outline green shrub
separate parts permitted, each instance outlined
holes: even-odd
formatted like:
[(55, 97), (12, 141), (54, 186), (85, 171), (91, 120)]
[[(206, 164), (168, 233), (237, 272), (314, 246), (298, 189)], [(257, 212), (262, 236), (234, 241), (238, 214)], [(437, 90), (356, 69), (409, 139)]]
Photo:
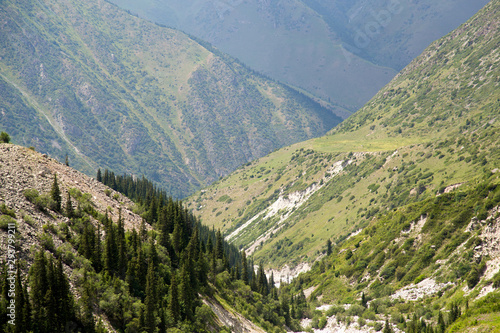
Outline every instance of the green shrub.
[(475, 268), (473, 268), (469, 274), (467, 278), (467, 284), (469, 288), (469, 289), (473, 289), (476, 286), (480, 279), (480, 276), (479, 271)]
[(25, 189), (23, 193), (25, 197), (29, 202), (34, 203), (35, 203), (39, 196), (39, 192), (35, 189)]
[(1, 133), (0, 131), (0, 142), (3, 143), (10, 143), (10, 137), (6, 132), (2, 131)]
[(492, 278), (494, 288), (500, 288), (500, 271), (498, 272), (494, 275), (493, 280)]
[(419, 275), (414, 281), (414, 284), (418, 284), (419, 283), (425, 279), (425, 274), (423, 274)]
[(52, 236), (48, 233), (45, 232), (40, 235), (40, 242), (43, 248), (51, 252), (53, 252), (55, 251), (55, 247)]
[(379, 322), (375, 322), (374, 325), (374, 330), (378, 332), (382, 330), (383, 326), (383, 324)]
[(35, 221), (32, 216), (31, 216), (27, 214), (25, 214), (23, 218), (26, 223), (31, 226), (34, 226), (35, 222)]
[(385, 267), (384, 268), (381, 273), (380, 276), (384, 278), (385, 279), (389, 279), (393, 277), (396, 269), (396, 267), (394, 263), (391, 263)]
[(326, 315), (329, 317), (334, 316), (332, 315), (337, 315), (337, 314), (345, 312), (345, 311), (344, 307), (340, 306), (332, 306), (326, 311)]
[(0, 212), (3, 214), (11, 216), (12, 218), (16, 218), (16, 215), (14, 210), (13, 209), (9, 209), (5, 204), (6, 203), (2, 203), (2, 205), (0, 205)]
[(327, 324), (327, 318), (324, 316), (322, 316), (319, 320), (318, 324), (318, 328), (321, 329), (325, 328)]
[(5, 230), (7, 230), (10, 223), (16, 223), (16, 220), (11, 217), (12, 216), (6, 215), (0, 215), (0, 229)]
[(356, 316), (361, 317), (366, 309), (366, 308), (358, 304), (352, 304), (348, 310), (347, 309), (347, 314), (350, 316)]
[(49, 209), (53, 210), (56, 208), (56, 204), (54, 200), (48, 194), (44, 194), (40, 195), (38, 191), (35, 189), (26, 189), (23, 193), (26, 199), (35, 205), (39, 210), (43, 211), (48, 208)]

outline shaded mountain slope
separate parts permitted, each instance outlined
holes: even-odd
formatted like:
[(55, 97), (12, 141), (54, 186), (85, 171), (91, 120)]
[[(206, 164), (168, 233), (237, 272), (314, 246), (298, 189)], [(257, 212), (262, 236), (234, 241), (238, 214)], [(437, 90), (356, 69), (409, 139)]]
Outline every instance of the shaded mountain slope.
[(155, 22), (175, 27), (214, 44), (218, 48), (238, 58), (251, 67), (269, 76), (302, 89), (334, 105), (341, 105), (354, 112), (365, 103), (406, 65), (417, 56), (432, 42), (459, 26), (486, 4), (488, 0), (433, 1), (429, 0), (413, 1), (385, 0), (345, 0), (229, 1), (201, 0), (181, 1), (177, 0), (155, 1), (112, 0), (117, 4)]
[(2, 92), (0, 120), (2, 129), (10, 133), (14, 142), (30, 145), (61, 160), (68, 154), (72, 165), (92, 175), (98, 167), (106, 167), (118, 173), (144, 174), (177, 196), (183, 196), (233, 170), (239, 165), (288, 144), (323, 134), (341, 120), (311, 100), (295, 91), (253, 73), (234, 60), (217, 51), (213, 53), (180, 32), (155, 25), (135, 17), (104, 1), (78, 2), (61, 0), (57, 2), (2, 1), (1, 6), (0, 88)]

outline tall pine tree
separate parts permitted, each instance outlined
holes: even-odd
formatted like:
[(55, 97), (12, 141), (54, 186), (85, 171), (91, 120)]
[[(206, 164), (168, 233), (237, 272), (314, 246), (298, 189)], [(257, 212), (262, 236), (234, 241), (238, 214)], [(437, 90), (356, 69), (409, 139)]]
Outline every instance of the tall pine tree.
[(52, 199), (54, 203), (54, 211), (59, 212), (61, 212), (62, 206), (62, 202), (61, 191), (60, 191), (57, 179), (57, 174), (54, 174), (54, 178), (50, 194)]
[(150, 333), (154, 333), (156, 326), (156, 316), (155, 312), (156, 306), (156, 295), (157, 291), (156, 288), (156, 281), (154, 267), (153, 262), (151, 259), (148, 266), (148, 271), (146, 279), (146, 287), (145, 310), (145, 326), (146, 332)]

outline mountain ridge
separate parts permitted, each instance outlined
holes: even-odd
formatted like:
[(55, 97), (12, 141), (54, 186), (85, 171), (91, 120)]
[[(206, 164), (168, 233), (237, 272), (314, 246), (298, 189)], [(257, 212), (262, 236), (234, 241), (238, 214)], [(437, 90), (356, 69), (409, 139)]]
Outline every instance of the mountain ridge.
[[(1, 67), (3, 95), (10, 96), (2, 101), (2, 129), (10, 133), (14, 142), (23, 142), (62, 160), (67, 153), (73, 165), (91, 175), (100, 167), (106, 167), (120, 173), (143, 174), (180, 197), (224, 175), (242, 163), (273, 150), (282, 145), (324, 133), (340, 121), (338, 117), (300, 93), (249, 71), (233, 59), (220, 53), (214, 54), (182, 33), (158, 26), (128, 14), (109, 2), (97, 1), (84, 4), (61, 0), (54, 4), (45, 3), (3, 2), (2, 16), (6, 23), (2, 29), (3, 41)], [(19, 122), (18, 113), (25, 113), (26, 122)], [(147, 156), (155, 156), (154, 162)]]
[(277, 3), (256, 1), (237, 1), (223, 2), (210, 0), (182, 2), (174, 0), (159, 2), (150, 0), (139, 3), (128, 0), (114, 0), (116, 4), (152, 21), (175, 27), (208, 41), (266, 75), (300, 88), (332, 105), (342, 105), (352, 112), (363, 106), (367, 101), (430, 43), (455, 28), (485, 5), (488, 1), (442, 1), (438, 3), (430, 1), (410, 2), (393, 0), (389, 1), (325, 1), (321, 0), (289, 1)]
[[(435, 42), (386, 86), (365, 106), (323, 137), (296, 144), (282, 149), (241, 168), (231, 175), (191, 197), (187, 203), (207, 223), (223, 229), (227, 235), (257, 216), (247, 230), (248, 235), (234, 243), (247, 250), (254, 240), (263, 237), (254, 256), (270, 261), (274, 269), (286, 264), (310, 263), (320, 256), (322, 248), (329, 237), (342, 240), (350, 233), (369, 224), (371, 219), (389, 210), (431, 197), (455, 184), (464, 183), (465, 188), (497, 168), (499, 158), (497, 129), (498, 125), (498, 72), (495, 66), (498, 62), (497, 42), (498, 2), (493, 1), (457, 30)], [(291, 196), (302, 195), (323, 181), (324, 187), (305, 201), (278, 212), (274, 218), (263, 218), (270, 212), (273, 203)], [(330, 181), (325, 183), (329, 167), (342, 161), (353, 161), (346, 169)]]

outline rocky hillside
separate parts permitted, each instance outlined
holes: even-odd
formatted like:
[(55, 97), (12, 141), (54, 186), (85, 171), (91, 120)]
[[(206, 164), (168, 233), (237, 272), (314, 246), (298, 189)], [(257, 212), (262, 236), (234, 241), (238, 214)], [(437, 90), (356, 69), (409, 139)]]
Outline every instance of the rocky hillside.
[[(69, 219), (57, 214), (48, 214), (42, 210), (38, 209), (36, 203), (30, 202), (26, 196), (26, 190), (35, 190), (41, 195), (50, 193), (55, 174), (59, 184), (62, 198), (66, 199), (69, 193), (79, 197), (83, 201), (92, 202), (92, 206), (103, 215), (107, 210), (111, 219), (117, 220), (120, 208), (125, 221), (124, 225), (127, 230), (135, 229), (138, 231), (141, 224), (141, 217), (133, 212), (134, 203), (124, 196), (110, 189), (101, 183), (51, 158), (46, 155), (24, 147), (8, 144), (0, 144), (0, 203), (15, 213), (16, 217), (17, 233), (22, 236), (21, 248), (19, 249), (20, 259), (25, 260), (27, 264), (32, 261), (31, 250), (34, 245), (36, 249), (47, 245), (49, 250), (62, 250), (61, 246), (65, 241), (53, 236), (61, 235), (62, 229)], [(7, 215), (3, 214), (3, 222), (7, 221)], [(75, 210), (79, 201), (73, 203)], [(6, 233), (2, 231), (2, 237), (7, 237)], [(2, 228), (6, 227), (2, 223)]]
[(181, 32), (159, 26), (133, 16), (103, 0), (80, 2), (69, 0), (54, 1), (2, 1), (0, 7), (0, 129), (9, 133), (15, 143), (33, 147), (61, 161), (68, 155), (72, 166), (93, 176), (98, 168), (107, 168), (119, 174), (126, 172), (151, 179), (177, 197), (182, 197), (232, 171), (238, 166), (282, 146), (324, 134), (340, 121), (338, 117), (298, 92), (254, 73), (233, 59), (210, 47), (205, 47)]
[(499, 1), (493, 1), (460, 28), (434, 43), (385, 87), (364, 107), (324, 137), (289, 146), (244, 166), (212, 186), (195, 194), (189, 201), (190, 207), (201, 215), (204, 222), (222, 228), (230, 241), (279, 268), (286, 264), (291, 267), (304, 262), (313, 262), (321, 257), (327, 240), (339, 242), (352, 233), (369, 225), (374, 217), (396, 208), (423, 201), (455, 187), (467, 188), (498, 169), (500, 159), (498, 126), (500, 88), (498, 43)]
[(371, 332), (382, 329), (385, 320), (394, 332), (429, 332), (431, 326), (434, 332), (495, 332), (500, 329), (498, 321), (500, 292), (500, 180), (498, 171), (466, 188), (449, 188), (443, 193), (414, 204), (377, 215), (363, 231), (326, 250), (326, 257), (315, 263), (311, 271), (300, 276), (298, 284), (310, 292), (310, 298), (318, 312), (302, 325), (315, 327), (314, 332)]
[[(66, 330), (73, 332), (152, 332), (156, 329), (171, 332), (283, 332), (289, 312), (280, 306), (289, 296), (289, 290), (280, 290), (266, 279), (263, 268), (254, 270), (253, 261), (247, 260), (236, 248), (225, 243), (220, 233), (205, 227), (178, 202), (167, 197), (149, 181), (129, 176), (115, 179), (119, 183), (128, 182), (129, 195), (134, 188), (135, 202), (97, 181), (39, 152), (12, 144), (0, 143), (0, 239), (4, 245), (0, 250), (0, 326), (3, 331), (11, 331), (12, 326), (7, 316), (8, 304), (15, 302), (15, 322), (21, 333), (36, 330), (49, 333)], [(300, 327), (296, 318), (293, 322), (288, 319), (288, 325)]]

